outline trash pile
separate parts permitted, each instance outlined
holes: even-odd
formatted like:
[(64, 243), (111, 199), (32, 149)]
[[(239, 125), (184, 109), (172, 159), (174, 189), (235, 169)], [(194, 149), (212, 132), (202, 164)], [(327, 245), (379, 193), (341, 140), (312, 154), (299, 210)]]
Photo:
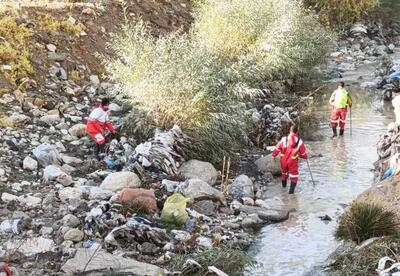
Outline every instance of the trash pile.
[(377, 144), (377, 148), (379, 159), (375, 164), (379, 173), (379, 179), (385, 179), (394, 175), (397, 175), (400, 171), (400, 125), (396, 123), (392, 122), (388, 126), (386, 134), (381, 134), (379, 140)]

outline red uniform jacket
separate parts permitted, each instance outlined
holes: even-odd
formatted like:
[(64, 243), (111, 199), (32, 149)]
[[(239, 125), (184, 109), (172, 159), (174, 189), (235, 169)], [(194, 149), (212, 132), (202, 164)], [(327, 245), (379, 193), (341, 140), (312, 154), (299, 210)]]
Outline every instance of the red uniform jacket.
[(305, 146), (303, 142), (298, 136), (296, 133), (292, 133), (287, 136), (288, 137), (283, 137), (279, 143), (278, 142), (277, 148), (273, 151), (272, 156), (275, 157), (280, 153), (281, 157), (281, 162), (288, 164), (289, 163), (298, 162), (298, 158), (300, 157), (304, 159), (308, 159)]
[(86, 129), (89, 135), (96, 141), (99, 139), (95, 138), (99, 134), (103, 135), (106, 130), (108, 129), (111, 133), (115, 133), (115, 130), (112, 124), (109, 119), (108, 112), (102, 109), (104, 108), (100, 107), (101, 106), (94, 108), (90, 114), (87, 124), (87, 128)]

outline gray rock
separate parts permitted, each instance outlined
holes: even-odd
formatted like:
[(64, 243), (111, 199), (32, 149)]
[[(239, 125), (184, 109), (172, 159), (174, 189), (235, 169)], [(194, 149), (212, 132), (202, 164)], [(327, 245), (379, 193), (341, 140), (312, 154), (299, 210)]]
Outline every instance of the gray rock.
[(256, 167), (257, 165), (258, 170), (264, 173), (271, 173), (275, 176), (280, 176), (281, 172), (279, 160), (279, 158), (274, 158), (273, 159), (272, 154), (265, 156), (255, 161)]
[(196, 239), (196, 242), (199, 247), (203, 249), (211, 249), (213, 248), (212, 241), (210, 238), (202, 236), (201, 236)]
[(218, 176), (218, 172), (217, 171), (211, 163), (201, 161), (197, 160), (191, 160), (187, 162), (186, 162), (180, 167), (179, 172), (187, 179), (199, 179), (204, 181), (211, 185), (215, 184)]
[[(60, 67), (52, 66), (49, 70), (49, 74), (52, 76), (54, 76), (64, 80), (67, 80), (68, 78), (66, 71), (64, 69)], [(59, 54), (49, 52), (49, 55), (54, 56), (58, 55)]]
[(42, 237), (37, 237), (33, 238), (29, 238), (21, 240), (8, 240), (4, 245), (7, 251), (16, 251), (21, 253), (25, 255), (26, 256), (33, 256), (37, 254), (52, 251), (55, 249), (56, 245), (53, 240), (44, 238)]
[(110, 103), (109, 108), (110, 111), (113, 112), (118, 112), (122, 111), (122, 108), (118, 105), (114, 103)]
[(34, 159), (29, 156), (27, 156), (23, 161), (23, 168), (27, 170), (31, 170), (32, 171), (37, 170), (38, 166), (38, 162)]
[(202, 180), (198, 179), (189, 179), (182, 183), (180, 187), (181, 190), (184, 195), (191, 198), (191, 199), (195, 201), (198, 200), (203, 200), (208, 199), (212, 200), (219, 201), (225, 205), (226, 205), (226, 201), (224, 195), (218, 190), (214, 188), (207, 183)]
[(67, 215), (63, 217), (62, 221), (64, 226), (68, 226), (69, 227), (74, 228), (80, 225), (80, 220), (75, 216), (71, 214), (67, 214)]
[(124, 188), (140, 188), (141, 186), (141, 182), (139, 178), (135, 173), (126, 171), (124, 172), (118, 172), (109, 174), (104, 180), (100, 186), (101, 188), (116, 192), (123, 189)]
[(59, 115), (57, 114), (53, 115), (46, 115), (41, 117), (40, 120), (45, 123), (49, 125), (54, 125), (60, 123), (61, 119)]
[(240, 199), (244, 197), (254, 198), (254, 186), (252, 181), (248, 176), (244, 175), (238, 175), (240, 176), (236, 177), (232, 184), (228, 187), (229, 194), (235, 199)]
[(89, 198), (89, 199), (94, 200), (107, 200), (113, 196), (115, 192), (97, 187), (90, 187)]
[(95, 85), (99, 85), (100, 83), (99, 77), (96, 75), (91, 75), (89, 78), (92, 84)]
[(53, 52), (55, 52), (57, 48), (56, 47), (54, 44), (47, 44), (46, 47), (48, 50), (48, 51)]
[(50, 51), (52, 52), (48, 52), (48, 59), (54, 61), (60, 62), (64, 61), (67, 57), (67, 54), (63, 53), (58, 53), (54, 52)]
[(209, 200), (203, 200), (198, 202), (197, 202), (194, 204), (193, 204), (192, 208), (196, 211), (207, 216), (210, 216), (215, 215), (217, 207), (217, 206), (213, 201)]
[(258, 230), (265, 222), (256, 214), (250, 214), (250, 215), (244, 218), (241, 224), (242, 227), (246, 229)]
[(6, 203), (17, 200), (18, 198), (18, 196), (15, 196), (15, 195), (4, 192), (3, 194), (2, 192), (1, 200)]
[(23, 114), (13, 113), (9, 118), (15, 126), (16, 125), (22, 125), (28, 123), (31, 119), (30, 117)]
[(89, 271), (93, 270), (102, 271), (105, 273), (117, 270), (121, 273), (125, 272), (129, 272), (135, 275), (148, 275), (150, 276), (163, 275), (164, 273), (162, 269), (156, 266), (150, 264), (138, 262), (133, 259), (129, 258), (125, 258), (115, 255), (106, 252), (102, 250), (98, 250), (94, 251), (89, 249), (79, 248), (76, 253), (75, 257), (69, 260), (62, 266), (61, 270), (68, 274), (78, 274), (84, 270)]
[(29, 207), (37, 207), (41, 204), (42, 200), (41, 198), (36, 197), (28, 195), (23, 195), (18, 197), (17, 201)]
[(64, 234), (64, 240), (68, 240), (76, 242), (82, 241), (84, 237), (84, 233), (78, 229), (74, 228), (75, 229), (71, 229)]
[(270, 210), (265, 208), (253, 206), (241, 205), (237, 208), (241, 211), (249, 215), (254, 214), (256, 214), (263, 220), (271, 222), (281, 222), (287, 220), (289, 217), (289, 212), (284, 210)]
[(65, 202), (66, 201), (69, 199), (79, 199), (82, 197), (83, 193), (81, 190), (81, 189), (74, 187), (66, 187), (59, 191), (59, 196), (61, 200)]

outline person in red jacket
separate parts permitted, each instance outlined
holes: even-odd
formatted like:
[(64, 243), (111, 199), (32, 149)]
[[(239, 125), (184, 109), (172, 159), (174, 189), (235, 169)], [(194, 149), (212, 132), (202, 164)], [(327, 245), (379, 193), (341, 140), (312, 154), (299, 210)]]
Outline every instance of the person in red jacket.
[(106, 130), (110, 131), (113, 134), (115, 134), (115, 130), (112, 124), (109, 119), (108, 110), (108, 106), (110, 102), (108, 98), (103, 98), (101, 104), (92, 110), (89, 116), (87, 123), (86, 130), (87, 132), (96, 143), (95, 149), (95, 153), (98, 157), (100, 153), (104, 152), (106, 141)]
[(289, 194), (293, 194), (298, 181), (299, 171), (299, 158), (307, 159), (306, 148), (303, 141), (299, 138), (297, 126), (292, 125), (288, 136), (282, 138), (273, 152), (272, 155), (275, 159), (279, 153), (280, 155), (280, 161), (282, 177), (282, 187), (286, 189), (288, 177), (290, 179), (290, 185)]

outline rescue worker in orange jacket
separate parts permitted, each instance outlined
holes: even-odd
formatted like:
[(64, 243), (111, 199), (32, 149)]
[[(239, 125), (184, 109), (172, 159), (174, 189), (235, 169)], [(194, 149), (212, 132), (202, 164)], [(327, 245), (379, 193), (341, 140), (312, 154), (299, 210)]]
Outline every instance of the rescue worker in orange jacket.
[(108, 98), (103, 98), (101, 104), (92, 110), (90, 114), (87, 122), (86, 131), (96, 143), (95, 148), (95, 155), (98, 157), (100, 153), (104, 152), (106, 141), (106, 130), (109, 130), (112, 134), (116, 133), (114, 128), (112, 124), (109, 119), (108, 110), (108, 106), (110, 102)]
[(340, 82), (336, 90), (332, 94), (330, 98), (329, 103), (332, 108), (331, 119), (331, 124), (333, 133), (333, 137), (337, 137), (337, 127), (339, 124), (340, 132), (340, 136), (343, 136), (345, 128), (346, 119), (347, 113), (347, 109), (352, 106), (352, 101), (350, 96), (348, 92), (345, 88), (344, 82)]
[(306, 148), (303, 141), (299, 138), (297, 126), (292, 125), (288, 136), (281, 139), (276, 148), (271, 155), (275, 158), (280, 153), (280, 162), (282, 178), (282, 187), (286, 189), (287, 181), (290, 177), (290, 185), (289, 194), (293, 194), (298, 181), (299, 173), (299, 158), (307, 159)]

